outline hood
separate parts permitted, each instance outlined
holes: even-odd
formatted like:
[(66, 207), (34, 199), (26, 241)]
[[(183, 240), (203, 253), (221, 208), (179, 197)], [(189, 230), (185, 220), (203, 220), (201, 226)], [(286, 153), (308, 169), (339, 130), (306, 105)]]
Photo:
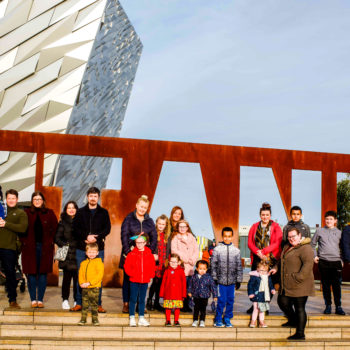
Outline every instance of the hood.
[(260, 277), (260, 276), (257, 270), (253, 270), (255, 271), (251, 271), (250, 270), (249, 275), (252, 276)]
[(302, 239), (300, 243), (300, 245), (304, 245), (312, 243), (311, 242), (311, 238), (307, 237), (302, 237)]

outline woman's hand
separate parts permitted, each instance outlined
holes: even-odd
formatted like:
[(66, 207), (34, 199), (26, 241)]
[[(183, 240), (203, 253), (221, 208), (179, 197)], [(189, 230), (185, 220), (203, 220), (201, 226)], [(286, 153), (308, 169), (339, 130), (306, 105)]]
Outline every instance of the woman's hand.
[(274, 295), (276, 294), (276, 290), (272, 289), (274, 290), (271, 290), (271, 294)]
[(315, 257), (314, 260), (314, 261), (317, 265), (319, 261), (319, 257)]
[(192, 294), (190, 293), (187, 294), (189, 295), (187, 296), (192, 297)]
[(252, 294), (248, 296), (250, 299), (254, 298), (255, 296), (256, 295)]
[(273, 268), (269, 271), (269, 275), (273, 274), (271, 275), (273, 275), (277, 273), (277, 270), (274, 268)]

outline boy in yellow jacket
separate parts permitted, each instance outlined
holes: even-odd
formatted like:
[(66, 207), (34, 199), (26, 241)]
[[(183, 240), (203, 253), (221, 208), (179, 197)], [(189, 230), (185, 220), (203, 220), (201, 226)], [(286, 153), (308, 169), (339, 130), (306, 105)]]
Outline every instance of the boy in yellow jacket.
[(88, 258), (81, 263), (79, 271), (79, 284), (82, 289), (82, 306), (81, 319), (77, 325), (85, 325), (89, 308), (89, 306), (91, 307), (92, 321), (93, 325), (98, 326), (100, 325), (98, 319), (98, 299), (104, 272), (104, 265), (101, 259), (97, 257), (98, 253), (98, 245), (95, 243), (90, 243), (86, 245), (86, 254)]

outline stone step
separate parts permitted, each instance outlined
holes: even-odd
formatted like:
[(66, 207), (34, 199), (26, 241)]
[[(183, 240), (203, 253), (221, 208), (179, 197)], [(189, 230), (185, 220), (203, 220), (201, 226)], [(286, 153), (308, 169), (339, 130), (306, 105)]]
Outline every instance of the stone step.
[[(182, 327), (139, 327), (117, 326), (102, 326), (98, 327), (90, 325), (83, 326), (61, 325), (8, 324), (2, 324), (0, 327), (0, 337), (56, 340), (67, 339), (94, 340), (149, 341), (202, 341), (214, 342), (218, 340), (223, 341), (251, 340), (260, 341), (277, 341), (285, 339), (290, 335), (294, 333), (294, 329), (275, 327), (252, 329), (247, 327), (235, 328), (230, 329), (209, 327), (204, 328)], [(317, 328), (307, 328), (305, 333), (308, 340), (320, 340), (324, 341), (329, 340), (350, 340), (350, 328)]]
[[(80, 313), (60, 310), (51, 310), (47, 309), (39, 310), (26, 309), (16, 310), (5, 309), (4, 311), (0, 311), (0, 324), (35, 324), (58, 325), (76, 325), (80, 319)], [(313, 314), (308, 316), (307, 327), (350, 327), (350, 316), (328, 315), (321, 314), (317, 315)], [(127, 326), (129, 322), (129, 315), (120, 313), (108, 313), (99, 315), (100, 325), (109, 326)], [(232, 322), (235, 327), (247, 327), (250, 321), (250, 316), (246, 314), (235, 314)], [(266, 322), (269, 327), (279, 327), (286, 322), (286, 318), (280, 315), (271, 315), (266, 317)], [(150, 321), (152, 326), (163, 326), (165, 321), (164, 314), (158, 313), (152, 313), (144, 316)], [(192, 323), (192, 314), (181, 314), (180, 319), (181, 325), (189, 327)], [(207, 326), (212, 326), (214, 315), (208, 314), (206, 322)]]
[(62, 350), (110, 350), (114, 349), (125, 350), (137, 350), (141, 349), (150, 350), (176, 350), (180, 349), (193, 350), (198, 350), (199, 347), (206, 350), (244, 349), (245, 350), (251, 349), (264, 350), (290, 350), (294, 349), (301, 350), (332, 350), (350, 349), (350, 341), (334, 341), (330, 340), (326, 341), (309, 341), (301, 342), (275, 341), (261, 340), (263, 341), (226, 341), (218, 340), (211, 342), (170, 341), (146, 341), (142, 340), (138, 341), (99, 340), (87, 340), (71, 339), (59, 340), (37, 339), (28, 339), (0, 338), (0, 349), (47, 350), (55, 349)]

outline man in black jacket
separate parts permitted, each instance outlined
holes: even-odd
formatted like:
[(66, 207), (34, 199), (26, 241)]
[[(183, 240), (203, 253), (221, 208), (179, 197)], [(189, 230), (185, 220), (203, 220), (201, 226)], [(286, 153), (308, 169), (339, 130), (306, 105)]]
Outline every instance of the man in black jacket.
[[(87, 192), (87, 197), (88, 203), (83, 207), (78, 210), (73, 222), (73, 234), (77, 242), (76, 258), (78, 271), (80, 267), (81, 262), (86, 259), (85, 250), (86, 243), (98, 243), (99, 255), (97, 256), (104, 260), (104, 243), (106, 236), (110, 233), (111, 227), (109, 215), (108, 211), (100, 206), (98, 203), (100, 196), (100, 190), (95, 187), (90, 187)], [(78, 285), (76, 305), (70, 311), (80, 311), (82, 308), (82, 296), (80, 286)], [(103, 313), (106, 312), (102, 307), (102, 303), (101, 299), (102, 293), (102, 287), (100, 287), (99, 304), (98, 311)]]

